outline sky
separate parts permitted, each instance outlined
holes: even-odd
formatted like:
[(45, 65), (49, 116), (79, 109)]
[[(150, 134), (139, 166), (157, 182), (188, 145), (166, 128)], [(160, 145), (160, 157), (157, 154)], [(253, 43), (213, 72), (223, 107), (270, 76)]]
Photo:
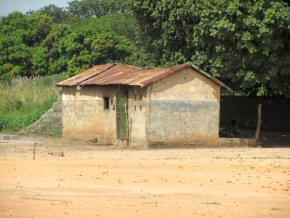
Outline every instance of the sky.
[(41, 8), (50, 4), (53, 4), (59, 7), (65, 7), (67, 6), (67, 2), (71, 2), (73, 0), (0, 0), (0, 16), (6, 16), (10, 13), (14, 11), (19, 11), (24, 13), (30, 10), (36, 10)]

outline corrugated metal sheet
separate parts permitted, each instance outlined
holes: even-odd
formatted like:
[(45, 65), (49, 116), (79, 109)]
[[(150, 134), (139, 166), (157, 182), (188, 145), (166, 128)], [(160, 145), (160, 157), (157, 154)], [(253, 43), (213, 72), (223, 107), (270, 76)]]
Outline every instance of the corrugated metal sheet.
[(82, 86), (91, 85), (124, 85), (145, 87), (159, 80), (177, 72), (182, 69), (189, 67), (191, 67), (208, 78), (212, 80), (219, 85), (226, 88), (231, 91), (233, 91), (223, 83), (205, 72), (194, 66), (189, 64), (190, 63), (186, 63), (167, 68), (160, 68), (148, 69), (138, 68), (130, 65), (120, 64), (114, 64), (98, 65), (76, 76), (57, 84), (57, 86), (74, 86), (78, 85)]
[(109, 69), (115, 65), (113, 64), (105, 64), (103, 65), (97, 65), (85, 71), (84, 72), (70, 78), (61, 82), (56, 84), (58, 86), (75, 86), (79, 84), (81, 82), (91, 78)]

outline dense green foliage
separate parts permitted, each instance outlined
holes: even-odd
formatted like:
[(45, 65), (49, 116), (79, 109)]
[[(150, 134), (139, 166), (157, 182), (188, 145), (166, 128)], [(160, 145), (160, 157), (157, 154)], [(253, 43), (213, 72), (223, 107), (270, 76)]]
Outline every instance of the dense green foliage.
[(4, 82), (0, 82), (0, 132), (3, 131), (9, 132), (14, 131), (18, 131), (30, 125), (40, 118), (52, 105), (58, 98), (59, 94), (57, 89), (54, 84), (67, 78), (67, 74), (60, 74), (58, 75), (53, 75), (40, 77), (30, 78), (19, 78), (11, 80), (10, 83)]
[(69, 13), (73, 14), (75, 16), (82, 18), (99, 17), (111, 14), (118, 14), (116, 13), (124, 14), (128, 14), (129, 10), (127, 2), (123, 0), (84, 0), (78, 1), (80, 0), (74, 0), (74, 1), (67, 3), (69, 4), (68, 9)]
[(54, 5), (49, 5), (37, 11), (30, 11), (25, 14), (18, 12), (12, 13), (0, 19), (0, 82), (0, 127), (0, 131), (18, 131), (30, 125), (40, 117), (52, 104), (58, 97), (58, 90), (54, 87), (54, 83), (76, 74), (94, 65), (110, 62), (121, 62), (145, 67), (167, 66), (190, 61), (195, 65), (199, 66), (234, 88), (237, 94), (248, 95), (282, 95), (290, 98), (290, 14), (287, 1), (277, 0), (200, 0), (75, 0), (68, 3), (68, 8), (61, 8)]
[(100, 1), (85, 0), (70, 2), (67, 10), (51, 5), (47, 6), (36, 12), (31, 11), (26, 15), (19, 12), (10, 13), (7, 17), (2, 17), (0, 23), (0, 80), (6, 80), (18, 76), (30, 76), (54, 74), (68, 72), (70, 76), (78, 73), (89, 67), (98, 64), (109, 62), (125, 62), (136, 49), (134, 44), (135, 34), (135, 23), (133, 17), (125, 15), (125, 9), (121, 3), (117, 1)]
[(189, 61), (203, 68), (212, 74), (233, 85), (242, 93), (263, 95), (272, 94), (282, 94), (290, 96), (290, 15), (287, 3), (282, 1), (264, 0), (224, 0), (220, 1), (210, 0), (180, 0), (135, 0), (132, 4), (133, 11), (141, 29), (140, 36), (148, 49), (153, 51), (158, 55), (157, 64), (164, 65)]
[[(74, 75), (75, 73), (79, 73), (84, 70), (94, 65), (109, 62), (113, 62), (124, 61), (131, 54), (132, 50), (132, 41), (127, 37), (118, 33), (117, 34), (118, 30), (122, 31), (120, 26), (120, 29), (114, 31), (106, 26), (105, 27), (109, 29), (102, 28), (101, 23), (104, 23), (110, 19), (109, 22), (111, 21), (118, 20), (118, 16), (114, 16), (112, 17), (100, 18), (97, 23), (93, 20), (87, 20), (82, 27), (76, 27), (59, 41), (59, 45), (58, 49), (60, 57), (66, 57), (68, 61), (67, 70), (70, 75)], [(121, 25), (123, 20), (119, 19)]]
[(30, 11), (26, 14), (18, 12), (11, 13), (6, 17), (1, 17), (0, 22), (0, 131), (19, 131), (30, 125), (38, 119), (48, 110), (57, 99), (59, 94), (55, 86), (55, 82), (59, 81), (97, 64), (109, 62), (130, 62), (141, 53), (135, 46), (135, 39), (136, 25), (133, 17), (128, 12), (122, 1), (84, 0), (84, 1), (72, 1), (66, 9), (51, 5), (45, 7), (37, 11)]
[(240, 94), (251, 95), (282, 95), (290, 97), (290, 15), (287, 1), (257, 0), (223, 0), (219, 1), (211, 0), (114, 0), (75, 0), (68, 3), (68, 8), (60, 8), (54, 5), (47, 6), (37, 11), (31, 11), (26, 14), (15, 12), (1, 18), (0, 23), (0, 80), (5, 81), (17, 76), (30, 76), (54, 74), (66, 72), (70, 75), (74, 75), (94, 65), (109, 62), (122, 62), (146, 67), (165, 66), (191, 61), (195, 65), (199, 66), (231, 86)]

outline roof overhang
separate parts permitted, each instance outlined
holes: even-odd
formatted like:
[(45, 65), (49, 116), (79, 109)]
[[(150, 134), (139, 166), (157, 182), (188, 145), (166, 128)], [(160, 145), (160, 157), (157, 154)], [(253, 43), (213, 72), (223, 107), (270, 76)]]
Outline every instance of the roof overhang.
[(200, 67), (195, 66), (190, 63), (186, 63), (167, 68), (149, 68), (151, 69), (139, 68), (134, 66), (122, 64), (109, 64), (99, 65), (95, 66), (80, 74), (59, 83), (55, 85), (59, 87), (84, 86), (88, 86), (93, 85), (98, 86), (115, 85), (134, 86), (138, 86), (142, 88), (146, 87), (162, 79), (178, 72), (183, 69), (190, 67), (201, 74), (214, 82), (218, 85), (232, 92), (234, 91), (222, 82), (199, 68)]

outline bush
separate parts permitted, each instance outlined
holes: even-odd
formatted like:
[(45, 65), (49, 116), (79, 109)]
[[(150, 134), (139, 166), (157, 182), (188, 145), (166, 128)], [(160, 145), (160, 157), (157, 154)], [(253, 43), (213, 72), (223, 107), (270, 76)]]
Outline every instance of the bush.
[(67, 75), (63, 74), (55, 75), (42, 77), (28, 78), (18, 78), (11, 81), (11, 84), (5, 83), (4, 82), (0, 83), (0, 131), (7, 132), (17, 132), (28, 127), (40, 118), (46, 111), (52, 107), (53, 103), (57, 101), (59, 97), (59, 92), (55, 85), (58, 82), (63, 80), (67, 78)]

